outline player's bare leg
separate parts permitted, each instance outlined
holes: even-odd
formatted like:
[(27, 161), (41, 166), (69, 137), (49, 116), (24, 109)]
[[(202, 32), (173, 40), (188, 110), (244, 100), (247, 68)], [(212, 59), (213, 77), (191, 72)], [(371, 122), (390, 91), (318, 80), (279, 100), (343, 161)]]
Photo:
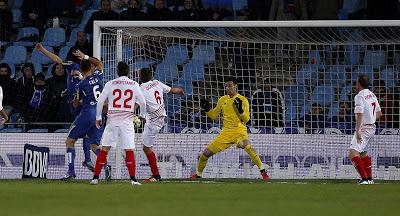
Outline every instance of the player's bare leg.
[(99, 178), (101, 171), (102, 167), (106, 164), (107, 156), (107, 155), (111, 148), (110, 146), (103, 146), (99, 153), (97, 157), (95, 166), (94, 175), (92, 181), (89, 183), (94, 185), (98, 184)]
[(151, 177), (145, 180), (145, 182), (154, 182), (161, 181), (161, 176), (160, 176), (157, 164), (157, 158), (152, 148), (152, 147), (143, 146), (143, 150), (149, 162), (150, 170), (151, 168), (152, 175)]
[(134, 186), (139, 186), (142, 184), (138, 182), (135, 177), (136, 171), (136, 165), (134, 155), (134, 149), (125, 149), (126, 155), (125, 159), (126, 165), (127, 166), (131, 181), (131, 184)]
[(365, 168), (365, 166), (359, 152), (353, 149), (350, 149), (349, 154), (349, 158), (352, 162), (354, 167), (355, 167), (361, 178), (359, 184), (369, 184), (367, 172)]
[(257, 165), (260, 171), (262, 178), (264, 181), (268, 181), (270, 178), (267, 173), (259, 156), (255, 150), (256, 149), (253, 149), (249, 142), (249, 140), (243, 140), (243, 142), (236, 147), (238, 147), (243, 149), (246, 151), (253, 163)]
[(203, 171), (207, 164), (208, 160), (208, 158), (214, 155), (214, 153), (208, 148), (206, 148), (200, 156), (199, 159), (196, 173), (191, 176), (190, 179), (193, 180), (201, 178)]
[(74, 167), (75, 155), (76, 157), (75, 149), (74, 145), (75, 145), (76, 140), (73, 139), (69, 137), (66, 140), (66, 148), (67, 148), (66, 152), (66, 156), (68, 163), (68, 171), (66, 175), (62, 180), (67, 180), (74, 179), (76, 176)]
[(362, 162), (363, 160), (364, 166), (366, 171), (369, 184), (374, 184), (374, 182), (372, 178), (372, 163), (371, 159), (367, 153), (366, 151), (365, 151), (360, 154), (361, 158)]

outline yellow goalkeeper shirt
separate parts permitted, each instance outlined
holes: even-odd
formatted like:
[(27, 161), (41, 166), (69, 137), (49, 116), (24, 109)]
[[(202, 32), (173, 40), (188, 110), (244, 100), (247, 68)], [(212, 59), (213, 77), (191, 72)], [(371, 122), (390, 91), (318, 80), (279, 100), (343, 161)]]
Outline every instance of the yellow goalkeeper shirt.
[[(223, 96), (219, 99), (216, 107), (210, 110), (207, 114), (211, 119), (216, 120), (222, 109), (223, 117), (223, 129), (242, 129), (247, 130), (246, 124), (250, 118), (249, 107), (249, 103), (246, 97), (239, 94), (234, 95), (236, 96), (231, 97), (228, 95)], [(244, 112), (240, 115), (234, 104), (235, 97), (242, 100), (242, 108)]]

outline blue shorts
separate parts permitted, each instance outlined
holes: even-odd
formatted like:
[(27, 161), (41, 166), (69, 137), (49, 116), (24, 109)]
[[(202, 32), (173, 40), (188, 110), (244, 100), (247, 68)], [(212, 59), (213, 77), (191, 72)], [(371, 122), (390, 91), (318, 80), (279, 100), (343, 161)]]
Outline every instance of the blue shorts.
[(72, 139), (76, 140), (80, 138), (87, 138), (87, 142), (91, 144), (95, 144), (99, 145), (100, 143), (101, 138), (104, 131), (104, 126), (103, 126), (99, 129), (98, 130), (95, 124), (95, 112), (91, 111), (83, 111), (76, 117), (69, 130), (68, 137)]

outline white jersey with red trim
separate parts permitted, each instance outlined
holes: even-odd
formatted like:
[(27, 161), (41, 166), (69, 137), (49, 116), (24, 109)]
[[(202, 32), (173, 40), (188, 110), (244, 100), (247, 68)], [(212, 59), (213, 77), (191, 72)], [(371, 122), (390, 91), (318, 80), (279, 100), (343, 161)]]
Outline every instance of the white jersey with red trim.
[(135, 108), (135, 103), (139, 104), (140, 108), (140, 115), (145, 116), (146, 111), (145, 109), (146, 103), (142, 92), (138, 83), (132, 80), (125, 76), (121, 76), (113, 80), (108, 81), (105, 86), (98, 100), (98, 105), (96, 111), (96, 119), (100, 121), (101, 117), (102, 107), (106, 99), (108, 100), (107, 125), (119, 125), (132, 124)]
[(355, 101), (355, 108), (354, 113), (362, 113), (362, 121), (361, 125), (371, 124), (375, 124), (376, 118), (376, 113), (382, 110), (381, 109), (381, 108), (375, 94), (368, 89), (363, 89), (356, 95), (354, 99)]
[(164, 93), (169, 93), (171, 89), (172, 88), (168, 86), (161, 82), (157, 80), (153, 80), (145, 83), (142, 83), (140, 86), (146, 101), (147, 120), (151, 121), (157, 118), (167, 116), (166, 113), (163, 96)]

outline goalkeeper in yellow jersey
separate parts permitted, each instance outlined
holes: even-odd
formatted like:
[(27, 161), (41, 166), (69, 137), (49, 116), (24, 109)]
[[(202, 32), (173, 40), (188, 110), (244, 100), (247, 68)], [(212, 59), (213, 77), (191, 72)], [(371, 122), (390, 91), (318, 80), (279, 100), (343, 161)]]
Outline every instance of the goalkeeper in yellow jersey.
[(246, 122), (248, 122), (250, 118), (249, 108), (249, 104), (248, 100), (237, 92), (237, 82), (234, 77), (230, 77), (225, 80), (225, 87), (227, 95), (223, 96), (219, 99), (216, 107), (212, 109), (209, 101), (205, 100), (201, 100), (200, 105), (202, 109), (211, 119), (216, 120), (222, 110), (223, 116), (223, 127), (221, 132), (206, 148), (201, 155), (199, 159), (196, 173), (191, 176), (192, 180), (201, 178), (203, 171), (207, 164), (208, 158), (228, 148), (232, 145), (236, 145), (236, 147), (244, 149), (248, 154), (253, 162), (257, 165), (261, 173), (261, 175), (264, 181), (268, 181), (269, 177), (257, 153), (251, 146), (249, 142), (249, 138), (247, 132)]

